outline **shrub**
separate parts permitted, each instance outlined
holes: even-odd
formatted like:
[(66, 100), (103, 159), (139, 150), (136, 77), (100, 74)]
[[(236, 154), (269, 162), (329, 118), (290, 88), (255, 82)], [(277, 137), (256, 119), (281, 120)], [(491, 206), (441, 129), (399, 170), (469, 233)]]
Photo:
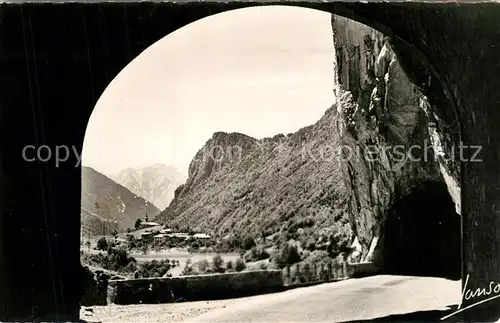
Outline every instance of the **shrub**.
[(306, 244), (306, 248), (310, 251), (312, 251), (316, 250), (316, 243), (313, 239), (309, 239)]
[(222, 273), (224, 272), (223, 264), (224, 264), (222, 257), (218, 254), (213, 257), (212, 262), (213, 269), (215, 272)]
[(136, 261), (133, 257), (130, 257), (125, 249), (119, 248), (115, 248), (111, 247), (107, 249), (107, 253), (91, 254), (85, 254), (82, 259), (82, 262), (108, 270), (111, 270), (119, 272), (130, 272), (131, 268), (135, 265)]
[(242, 259), (240, 258), (236, 260), (235, 269), (238, 272), (240, 272), (246, 269), (246, 265)]
[(311, 281), (313, 277), (314, 273), (312, 272), (311, 265), (308, 263), (306, 263), (304, 264), (303, 275), (306, 280), (307, 281)]
[(296, 247), (295, 246), (291, 246), (287, 243), (283, 243), (285, 244), (280, 245), (279, 249), (275, 252), (274, 260), (277, 265), (281, 269), (288, 265), (291, 265), (300, 261), (301, 259), (300, 255)]
[(133, 250), (131, 249), (137, 248), (137, 241), (133, 235), (128, 235), (127, 238), (127, 246), (128, 250)]
[(130, 262), (124, 269), (123, 271), (128, 273), (132, 273), (136, 271), (137, 269), (137, 263), (135, 262)]
[(238, 236), (232, 236), (227, 239), (226, 239), (214, 246), (215, 251), (219, 253), (224, 253), (233, 252), (237, 251), (241, 249), (242, 245), (241, 241)]
[(162, 248), (161, 244), (157, 243), (156, 242), (153, 246), (153, 250), (156, 252), (158, 252), (162, 250)]
[(242, 244), (242, 248), (245, 250), (249, 250), (254, 247), (256, 246), (255, 239), (250, 236), (246, 236), (243, 240)]
[(270, 257), (269, 253), (261, 246), (257, 247), (253, 247), (250, 251), (246, 253), (245, 257), (245, 261), (250, 262), (262, 260), (267, 259)]
[(229, 262), (228, 260), (226, 264), (226, 268), (229, 272), (230, 271), (233, 269), (233, 262), (229, 260)]
[(335, 257), (342, 253), (348, 253), (351, 251), (349, 245), (349, 241), (346, 239), (342, 239), (342, 237), (337, 237), (331, 236), (333, 237), (330, 237), (329, 243), (327, 247), (327, 251), (330, 255), (331, 257)]
[(159, 261), (157, 260), (147, 261), (149, 262), (140, 263), (138, 267), (139, 276), (145, 278), (149, 278), (162, 277), (166, 275), (167, 273), (174, 265), (169, 259), (163, 259)]
[(194, 252), (199, 251), (200, 245), (199, 247), (199, 243), (197, 241), (193, 241), (188, 248), (189, 253), (190, 252)]
[(299, 236), (297, 234), (298, 228), (297, 224), (293, 223), (295, 222), (290, 222), (286, 230), (286, 231), (285, 235), (286, 239), (295, 239)]
[(136, 228), (134, 229), (139, 229), (140, 225), (141, 227), (142, 221), (139, 217), (135, 222), (134, 227)]
[(194, 270), (192, 266), (192, 260), (189, 258), (186, 262), (182, 272), (181, 275), (191, 275), (195, 274)]
[(198, 263), (198, 268), (200, 272), (201, 273), (203, 274), (211, 272), (210, 271), (210, 263), (205, 258)]
[(305, 228), (312, 227), (315, 223), (315, 221), (313, 217), (308, 217), (299, 221), (297, 225), (300, 228)]
[(107, 250), (109, 246), (108, 242), (105, 237), (101, 237), (97, 242), (97, 249), (99, 250), (103, 250), (103, 251)]
[(128, 255), (127, 251), (121, 248), (116, 248), (110, 247), (107, 252), (108, 260), (110, 264), (109, 268), (108, 269), (116, 271), (124, 271), (124, 270), (130, 263), (131, 262), (136, 262), (136, 260)]

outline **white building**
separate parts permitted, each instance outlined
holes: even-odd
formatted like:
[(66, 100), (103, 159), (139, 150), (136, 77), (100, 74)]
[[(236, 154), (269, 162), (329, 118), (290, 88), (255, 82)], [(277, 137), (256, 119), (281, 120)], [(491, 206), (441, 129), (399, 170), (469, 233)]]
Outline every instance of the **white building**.
[(168, 235), (166, 234), (159, 234), (154, 236), (154, 241), (157, 242), (165, 242), (168, 237)]
[(141, 222), (140, 227), (141, 229), (148, 228), (152, 227), (161, 226), (161, 225), (155, 222)]
[(193, 237), (195, 239), (208, 239), (212, 238), (207, 234), (203, 233), (196, 233), (198, 234), (194, 234)]
[(118, 237), (114, 239), (116, 240), (114, 241), (121, 243), (126, 243), (127, 241), (127, 239), (119, 237)]

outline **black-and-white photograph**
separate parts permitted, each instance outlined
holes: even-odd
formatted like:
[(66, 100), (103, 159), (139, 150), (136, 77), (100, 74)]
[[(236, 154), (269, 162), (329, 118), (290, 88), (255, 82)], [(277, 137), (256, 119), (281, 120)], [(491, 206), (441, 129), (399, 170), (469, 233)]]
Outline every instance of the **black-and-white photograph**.
[(500, 207), (500, 156), (499, 105), (500, 7), (494, 3), (336, 2), (328, 3), (185, 3), (5, 3), (0, 11), (0, 100), (3, 142), (0, 147), (1, 217), (0, 232), (0, 321), (187, 322), (500, 322), (500, 221), (497, 214)]

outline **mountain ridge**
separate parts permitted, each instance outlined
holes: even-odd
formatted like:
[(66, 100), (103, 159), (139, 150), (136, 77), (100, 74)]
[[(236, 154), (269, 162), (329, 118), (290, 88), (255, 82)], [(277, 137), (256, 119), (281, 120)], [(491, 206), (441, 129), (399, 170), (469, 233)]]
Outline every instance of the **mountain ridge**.
[(135, 221), (139, 218), (143, 219), (146, 215), (153, 217), (161, 211), (150, 202), (133, 193), (125, 187), (117, 183), (107, 176), (88, 166), (82, 166), (82, 197), (81, 202), (82, 234), (92, 235), (99, 234), (110, 234), (113, 230), (124, 231), (128, 228), (133, 228)]
[(272, 137), (257, 139), (238, 133), (216, 132), (197, 153), (190, 164), (188, 180), (175, 191), (175, 196), (170, 205), (157, 216), (155, 221), (169, 225), (187, 225), (192, 229), (210, 233), (217, 237), (222, 237), (230, 233), (249, 234), (256, 236), (266, 236), (279, 232), (286, 234), (291, 238), (310, 243), (319, 243), (334, 236), (342, 244), (347, 244), (351, 238), (351, 231), (347, 221), (345, 191), (341, 170), (336, 161), (318, 158), (324, 151), (339, 146), (339, 138), (336, 127), (337, 107), (334, 103), (317, 122), (288, 135), (278, 134)]

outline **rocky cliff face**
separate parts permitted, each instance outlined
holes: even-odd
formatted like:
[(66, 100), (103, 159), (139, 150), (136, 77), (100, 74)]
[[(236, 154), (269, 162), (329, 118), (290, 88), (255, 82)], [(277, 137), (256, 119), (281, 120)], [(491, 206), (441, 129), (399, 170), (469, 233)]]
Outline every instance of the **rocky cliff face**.
[(251, 235), (255, 237), (267, 236), (279, 232), (291, 239), (295, 239), (309, 245), (321, 245), (333, 240), (341, 247), (347, 247), (352, 236), (345, 208), (346, 204), (345, 191), (339, 166), (335, 153), (339, 139), (334, 126), (336, 115), (336, 109), (332, 108), (327, 110), (323, 117), (315, 124), (288, 135), (277, 135), (273, 138), (257, 139), (238, 133), (215, 133), (197, 154), (189, 167), (189, 180), (177, 189), (174, 200), (155, 220), (169, 225), (176, 224), (222, 237), (228, 234)]
[[(394, 231), (403, 227), (405, 214), (396, 214), (398, 225), (389, 229), (390, 222), (389, 218), (400, 200), (415, 194), (443, 184), (453, 202), (455, 212), (460, 213), (459, 165), (451, 159), (451, 141), (447, 126), (439, 119), (439, 107), (431, 106), (425, 96), (420, 92), (419, 87), (411, 82), (401, 67), (391, 45), (391, 40), (369, 27), (342, 17), (332, 16), (332, 24), (336, 54), (335, 77), (337, 81), (335, 88), (340, 118), (337, 125), (341, 143), (345, 146), (342, 167), (343, 178), (348, 192), (348, 211), (355, 238), (353, 246), (356, 250), (352, 255), (353, 261), (384, 261), (383, 250), (389, 248), (388, 243), (401, 243), (403, 238), (392, 240), (388, 237)], [(432, 203), (445, 204), (445, 200)], [(419, 233), (425, 240), (425, 232)], [(431, 211), (436, 206), (428, 205)], [(421, 200), (419, 204), (426, 204), (425, 200)], [(438, 227), (444, 224), (439, 220)], [(421, 223), (425, 217), (421, 214)]]

